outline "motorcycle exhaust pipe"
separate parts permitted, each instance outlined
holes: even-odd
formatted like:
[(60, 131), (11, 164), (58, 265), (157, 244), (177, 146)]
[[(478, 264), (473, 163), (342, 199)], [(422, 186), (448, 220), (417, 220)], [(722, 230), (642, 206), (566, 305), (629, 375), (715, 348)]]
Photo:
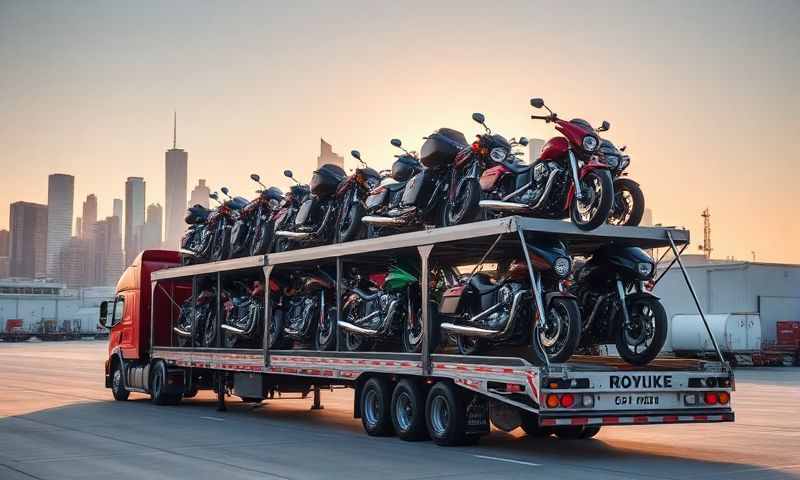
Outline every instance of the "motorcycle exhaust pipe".
[(180, 254), (188, 256), (193, 256), (193, 257), (198, 255), (198, 253), (188, 249), (180, 248), (179, 251)]
[[(449, 332), (467, 336), (475, 336), (485, 338), (499, 338), (504, 337), (512, 331), (515, 323), (520, 302), (523, 300), (528, 293), (527, 291), (520, 291), (515, 294), (512, 300), (512, 304), (506, 324), (502, 330), (494, 330), (471, 326), (455, 324), (450, 322), (445, 322), (440, 325), (441, 328)], [(473, 322), (482, 318), (498, 308), (502, 304), (497, 304), (472, 318)]]
[(188, 332), (177, 327), (173, 327), (174, 332), (182, 336), (191, 336), (191, 332)]
[(476, 327), (455, 324), (448, 322), (444, 322), (439, 326), (444, 330), (457, 334), (466, 336), (483, 337), (483, 338), (496, 336), (500, 334), (500, 330), (493, 330)]
[(378, 335), (378, 330), (369, 329), (358, 326), (349, 322), (343, 321), (339, 321), (338, 325), (343, 328), (351, 332), (362, 335), (369, 336), (374, 336)]
[(529, 211), (529, 206), (525, 204), (512, 202), (508, 202), (496, 200), (483, 200), (479, 202), (479, 206), (486, 209), (503, 211), (520, 212)]
[(281, 237), (297, 239), (304, 239), (309, 237), (313, 234), (309, 232), (304, 232), (282, 231), (276, 231), (275, 234), (276, 236)]
[(221, 328), (232, 332), (240, 335), (245, 333), (245, 330), (240, 329), (227, 324), (223, 324), (222, 323)]
[(393, 225), (401, 225), (407, 223), (407, 222), (398, 217), (392, 217), (370, 216), (363, 216), (361, 221), (368, 224)]

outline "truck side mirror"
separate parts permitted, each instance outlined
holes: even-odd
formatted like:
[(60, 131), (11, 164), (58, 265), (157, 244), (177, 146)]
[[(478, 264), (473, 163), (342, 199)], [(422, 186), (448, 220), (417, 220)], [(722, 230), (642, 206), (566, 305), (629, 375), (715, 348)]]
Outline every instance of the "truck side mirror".
[(101, 301), (100, 305), (99, 324), (105, 328), (107, 324), (108, 310), (108, 301)]

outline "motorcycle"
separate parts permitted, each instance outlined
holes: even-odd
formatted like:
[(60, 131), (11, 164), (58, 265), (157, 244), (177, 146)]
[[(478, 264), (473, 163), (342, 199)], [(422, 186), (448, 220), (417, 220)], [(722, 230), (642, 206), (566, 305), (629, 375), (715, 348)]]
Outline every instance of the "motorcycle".
[[(522, 164), (512, 154), (485, 171), (479, 181), (485, 198), (479, 202), (482, 208), (500, 215), (508, 213), (554, 219), (569, 218), (581, 230), (592, 230), (605, 222), (613, 205), (614, 194), (612, 177), (598, 150), (599, 138), (593, 129), (580, 119), (569, 121), (562, 120), (546, 106), (541, 98), (533, 98), (530, 104), (536, 108), (545, 108), (551, 113), (546, 116), (531, 116), (531, 118), (555, 123), (555, 128), (564, 136), (551, 138), (542, 148), (539, 158), (530, 165)], [(607, 130), (609, 122), (604, 122), (603, 127)]]
[(262, 348), (264, 313), (264, 291), (263, 282), (255, 281), (249, 286), (241, 281), (234, 281), (235, 294), (230, 291), (224, 291), (222, 296), (223, 312), (223, 322), (220, 326), (224, 332), (224, 346), (230, 348), (241, 346), (252, 348)]
[(182, 347), (191, 347), (193, 343), (197, 346), (206, 345), (204, 336), (205, 336), (207, 323), (213, 323), (213, 318), (216, 317), (216, 294), (214, 289), (210, 288), (206, 288), (201, 291), (193, 305), (193, 301), (192, 297), (185, 300), (181, 306), (177, 325), (173, 327), (173, 331), (177, 334), (177, 346)]
[(399, 334), (402, 340), (402, 347), (404, 352), (419, 352), (422, 345), (422, 312), (421, 295), (417, 276), (399, 265), (393, 265), (386, 271), (363, 276), (356, 269), (348, 280), (342, 308), (342, 321), (338, 324), (344, 331), (345, 348), (350, 351), (368, 350), (376, 340), (396, 339)]
[(250, 178), (263, 188), (257, 190), (258, 196), (239, 210), (234, 224), (231, 230), (229, 259), (249, 255), (260, 255), (266, 253), (271, 241), (273, 226), (269, 223), (273, 213), (277, 208), (283, 197), (282, 191), (275, 187), (266, 187), (260, 180), (259, 174), (251, 174)]
[(278, 303), (274, 308), (273, 322), (276, 315), (283, 324), (282, 338), (276, 338), (274, 342), (283, 343), (291, 341), (297, 341), (307, 343), (313, 340), (315, 349), (319, 351), (330, 350), (336, 347), (336, 320), (335, 279), (321, 268), (314, 273), (310, 274), (293, 274), (289, 278)]
[(278, 237), (292, 241), (287, 244), (287, 248), (306, 247), (333, 243), (336, 230), (336, 224), (339, 202), (338, 187), (348, 177), (342, 168), (332, 164), (326, 164), (315, 170), (309, 185), (311, 194), (303, 202), (296, 214), (293, 225), (285, 230), (277, 230), (274, 234)]
[(604, 156), (605, 160), (612, 172), (614, 193), (614, 203), (608, 218), (608, 223), (613, 225), (632, 226), (638, 226), (642, 219), (645, 207), (644, 195), (639, 184), (635, 181), (627, 177), (628, 173), (624, 170), (630, 165), (630, 156), (625, 153), (626, 147), (616, 148), (614, 144), (606, 139), (602, 139), (599, 147)]
[(611, 245), (594, 252), (589, 260), (575, 271), (573, 284), (569, 289), (577, 298), (584, 317), (582, 346), (589, 348), (597, 344), (615, 343), (619, 355), (627, 362), (634, 365), (645, 365), (655, 358), (664, 345), (667, 333), (667, 318), (665, 310), (659, 299), (645, 288), (645, 283), (651, 280), (655, 273), (655, 262), (645, 251), (637, 247), (624, 247)]
[(444, 218), (449, 200), (448, 191), (453, 180), (453, 164), (459, 152), (470, 148), (462, 132), (446, 128), (440, 128), (426, 138), (420, 152), (420, 161), (424, 168), (410, 178), (403, 188), (399, 205), (363, 217), (361, 222), (381, 227), (389, 227), (394, 230), (401, 231), (417, 230), (429, 225), (447, 226)]
[[(229, 198), (221, 203), (217, 209), (209, 215), (207, 223), (209, 229), (212, 233), (210, 249), (208, 259), (212, 261), (218, 261), (226, 259), (229, 255), (231, 235), (231, 228), (238, 218), (239, 212), (244, 206), (248, 204), (248, 200), (242, 197), (233, 197), (229, 195), (229, 191), (227, 187), (222, 187), (221, 191)], [(218, 194), (215, 192), (209, 196), (219, 202)]]
[[(410, 152), (402, 147), (402, 142), (398, 139), (392, 139), (390, 143), (404, 152), (403, 154), (395, 155), (395, 160), (390, 171), (380, 171), (382, 179), (380, 185), (371, 190), (365, 202), (366, 216), (383, 216), (388, 215), (390, 211), (397, 211), (400, 207), (403, 196), (404, 189), (410, 178), (422, 171), (422, 167), (415, 152)], [(366, 223), (362, 216), (362, 222), (367, 224), (367, 237), (372, 238), (380, 236), (386, 231), (390, 231), (391, 227), (382, 227), (380, 223)]]
[[(543, 307), (545, 318), (540, 324), (527, 265), (526, 261), (517, 259), (501, 263), (494, 278), (486, 273), (475, 272), (444, 292), (439, 311), (441, 315), (451, 319), (440, 324), (445, 333), (455, 335), (459, 353), (466, 355), (477, 354), (487, 350), (492, 344), (519, 345), (531, 345), (531, 340), (538, 341), (551, 362), (564, 362), (573, 354), (580, 340), (581, 322), (579, 307), (573, 295), (562, 291), (560, 283), (570, 275), (571, 261), (563, 242), (553, 241), (528, 244), (533, 268), (540, 273)], [(534, 355), (539, 355), (539, 348), (534, 348)], [(533, 338), (533, 333), (538, 331), (538, 338)]]
[(308, 184), (302, 184), (295, 179), (291, 170), (284, 170), (284, 175), (295, 182), (285, 196), (278, 208), (273, 213), (269, 221), (273, 226), (272, 238), (271, 243), (268, 248), (268, 252), (280, 252), (289, 250), (293, 248), (292, 241), (287, 237), (279, 237), (276, 232), (288, 230), (293, 227), (297, 213), (303, 203), (307, 200), (310, 195), (310, 190)]
[(357, 239), (362, 236), (364, 225), (362, 219), (365, 213), (365, 203), (370, 191), (379, 185), (381, 180), (380, 174), (365, 163), (362, 159), (359, 151), (354, 150), (350, 153), (362, 166), (358, 168), (338, 185), (336, 195), (338, 199), (339, 212), (334, 240), (337, 244)]
[(189, 226), (182, 237), (181, 244), (181, 264), (187, 265), (201, 261), (207, 258), (210, 249), (212, 234), (207, 222), (213, 212), (214, 211), (199, 204), (196, 204), (188, 208), (185, 221)]

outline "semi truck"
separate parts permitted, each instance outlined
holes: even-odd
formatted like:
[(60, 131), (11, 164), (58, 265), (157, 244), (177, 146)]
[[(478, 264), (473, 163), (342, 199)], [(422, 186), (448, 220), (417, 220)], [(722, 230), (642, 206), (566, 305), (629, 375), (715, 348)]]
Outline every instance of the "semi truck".
[[(404, 353), (390, 346), (380, 351), (346, 351), (337, 323), (335, 348), (322, 352), (302, 345), (268, 349), (271, 322), (275, 321), (268, 287), (263, 291), (263, 343), (255, 346), (225, 348), (222, 329), (217, 321), (216, 344), (208, 346), (177, 341), (176, 322), (188, 299), (194, 310), (200, 283), (215, 285), (217, 316), (224, 314), (220, 295), (224, 285), (243, 277), (260, 279), (266, 286), (274, 274), (324, 267), (334, 272), (336, 321), (341, 321), (344, 274), (353, 265), (384, 264), (399, 256), (416, 258), (421, 272), (430, 272), (435, 264), (472, 265), (523, 254), (530, 267), (531, 261), (525, 242), (538, 238), (556, 238), (567, 243), (572, 255), (585, 255), (608, 243), (646, 248), (669, 247), (682, 270), (679, 247), (689, 245), (689, 231), (671, 228), (602, 226), (588, 233), (567, 222), (514, 216), (385, 237), (187, 266), (181, 266), (180, 252), (149, 250), (140, 254), (119, 280), (114, 301), (101, 304), (100, 323), (110, 331), (104, 381), (116, 400), (126, 400), (131, 392), (147, 393), (157, 405), (176, 404), (204, 389), (215, 391), (220, 410), (228, 397), (236, 396), (246, 401), (260, 401), (288, 391), (314, 395), (314, 407), (320, 407), (322, 390), (332, 386), (354, 389), (353, 412), (369, 435), (395, 435), (404, 440), (431, 439), (441, 446), (470, 444), (489, 432), (492, 425), (507, 431), (520, 427), (529, 435), (588, 439), (607, 426), (735, 421), (731, 395), (735, 386), (733, 372), (721, 356), (716, 360), (659, 358), (644, 366), (632, 366), (613, 356), (574, 355), (566, 363), (550, 363), (532, 339), (531, 345), (466, 356), (447, 348), (448, 341), (439, 341), (435, 309), (422, 309), (423, 344), (419, 353)], [(432, 303), (429, 274), (419, 278), (423, 306)], [(541, 299), (536, 273), (529, 267), (535, 298)], [(687, 275), (687, 293), (697, 298)], [(705, 329), (718, 352), (711, 330), (706, 323)]]

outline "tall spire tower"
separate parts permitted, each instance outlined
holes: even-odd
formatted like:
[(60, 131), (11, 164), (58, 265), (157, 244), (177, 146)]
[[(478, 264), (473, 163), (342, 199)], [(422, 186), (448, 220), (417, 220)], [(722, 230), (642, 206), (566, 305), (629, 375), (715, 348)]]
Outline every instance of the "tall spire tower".
[(177, 120), (177, 114), (175, 110), (174, 113), (173, 132), (173, 150), (177, 149), (176, 148), (176, 140)]
[(177, 114), (174, 110), (173, 119), (173, 143), (172, 148), (166, 151), (165, 160), (165, 218), (164, 233), (165, 231), (164, 247), (168, 249), (178, 249), (183, 231), (183, 218), (187, 203), (187, 194), (188, 152), (177, 148)]

